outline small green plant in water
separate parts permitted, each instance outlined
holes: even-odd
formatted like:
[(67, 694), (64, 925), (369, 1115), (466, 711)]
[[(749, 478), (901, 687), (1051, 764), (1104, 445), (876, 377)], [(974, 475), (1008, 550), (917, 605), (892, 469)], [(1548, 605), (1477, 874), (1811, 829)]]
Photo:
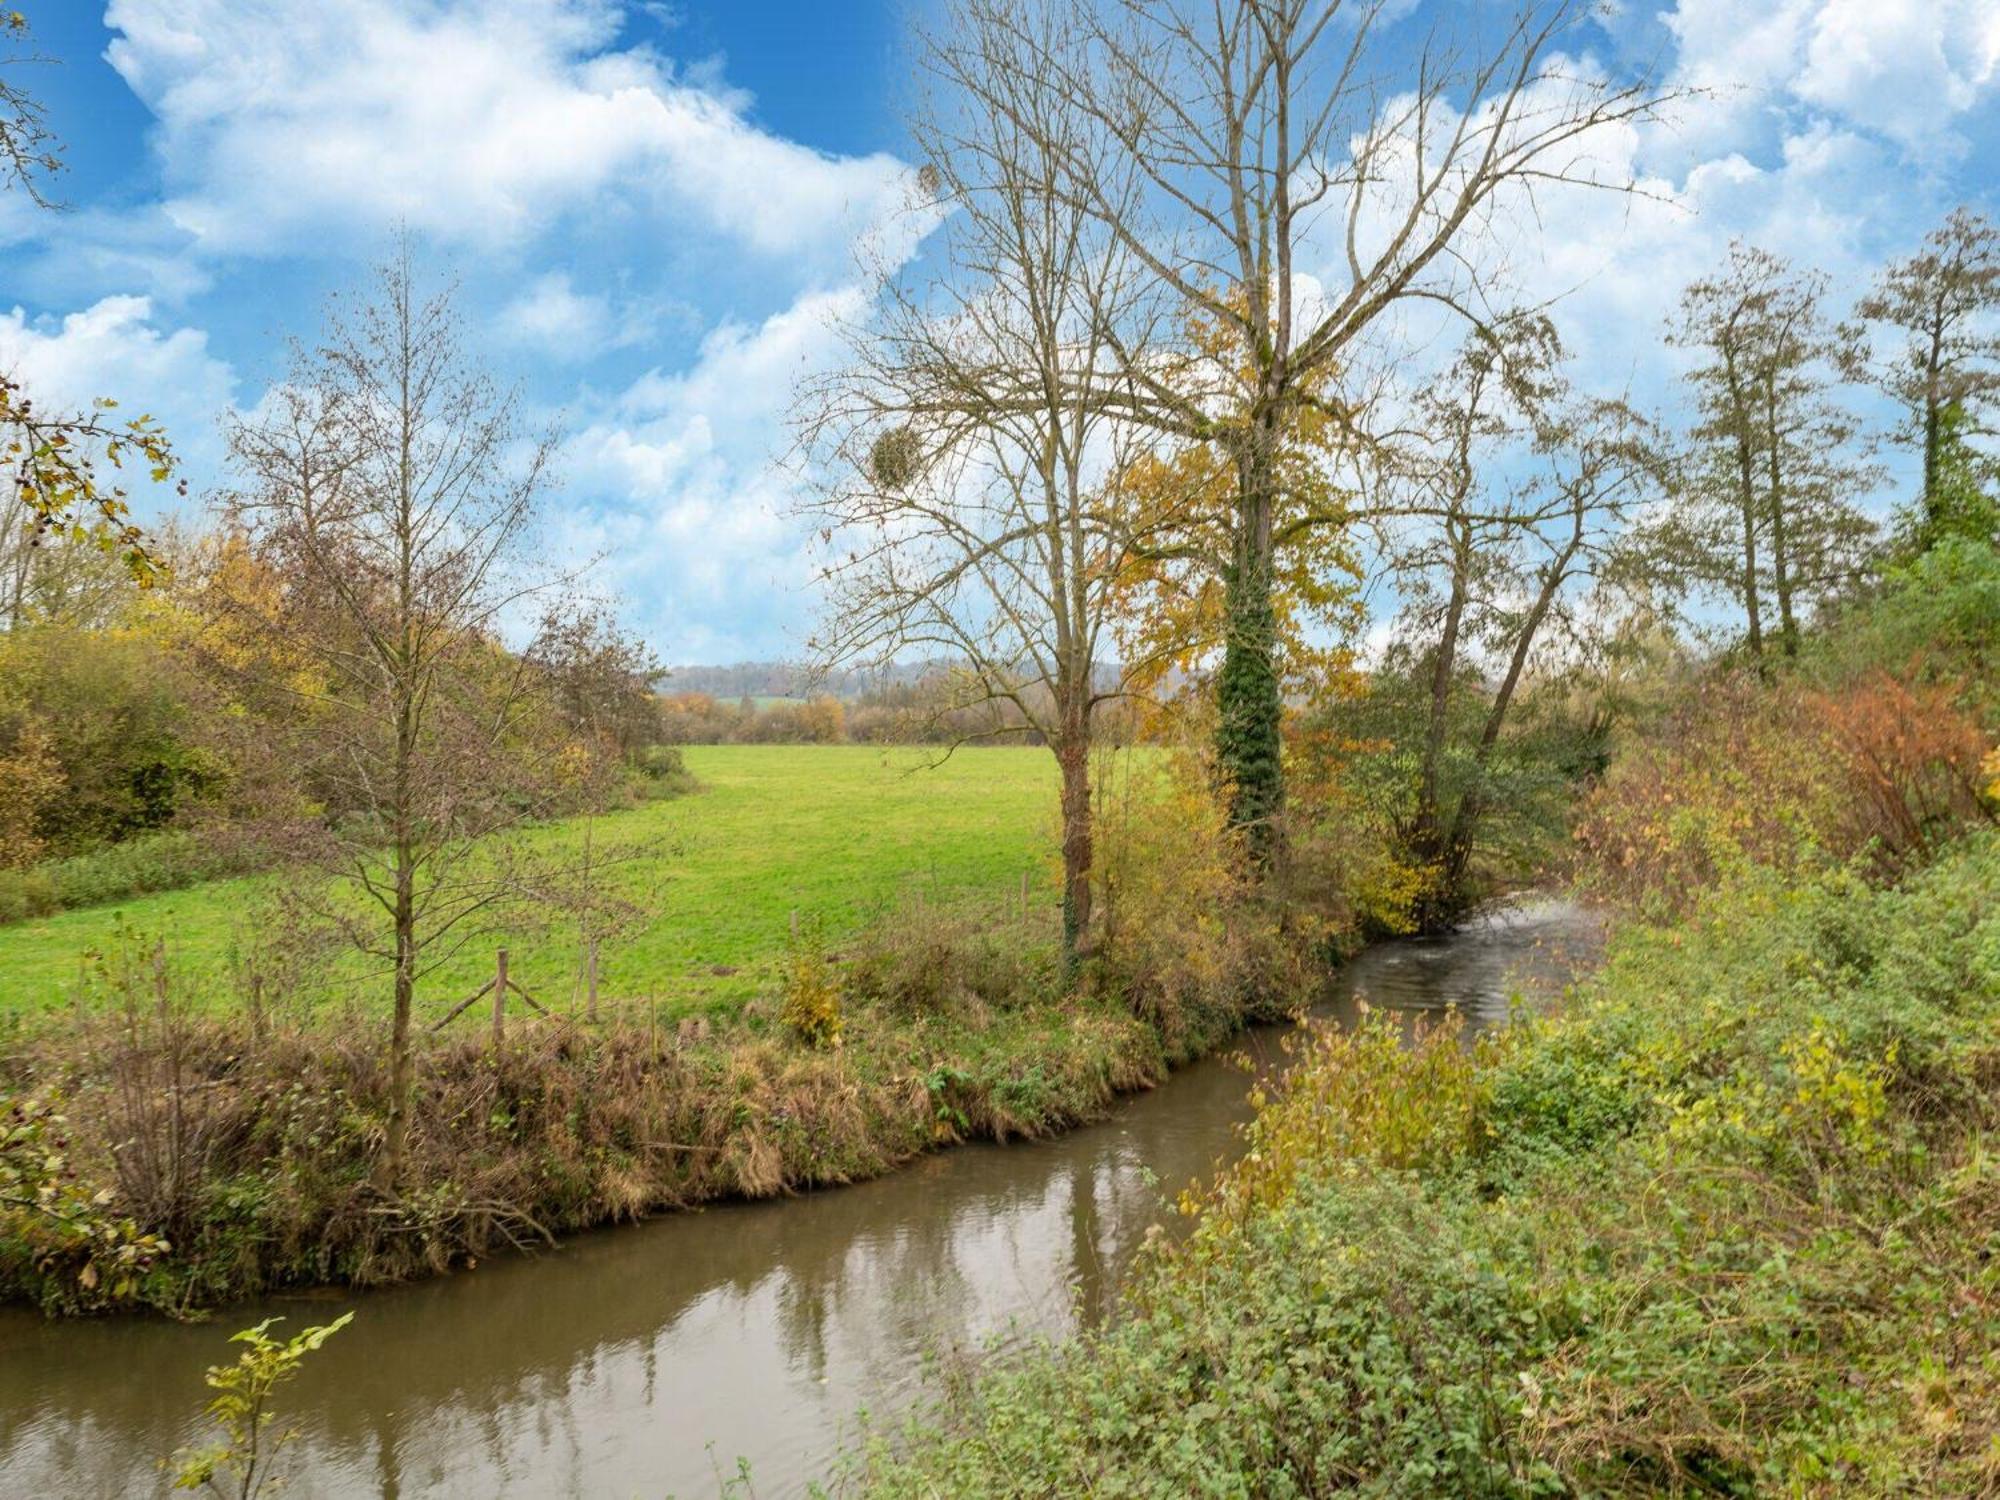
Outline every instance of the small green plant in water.
[(282, 1450), (298, 1435), (291, 1428), (273, 1435), (267, 1431), (276, 1418), (271, 1402), (275, 1388), (296, 1374), (304, 1359), (352, 1320), (352, 1311), (326, 1325), (308, 1328), (286, 1341), (268, 1335), (275, 1318), (234, 1334), (231, 1341), (249, 1346), (233, 1364), (209, 1367), (204, 1379), (216, 1394), (206, 1409), (221, 1430), (220, 1440), (205, 1447), (177, 1453), (174, 1487), (247, 1500), (274, 1491), (284, 1482), (276, 1469)]

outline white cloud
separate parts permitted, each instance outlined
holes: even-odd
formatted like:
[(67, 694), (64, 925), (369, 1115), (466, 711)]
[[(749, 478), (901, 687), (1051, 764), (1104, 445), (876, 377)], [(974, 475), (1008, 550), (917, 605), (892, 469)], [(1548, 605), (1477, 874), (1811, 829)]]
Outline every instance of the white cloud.
[(160, 120), (155, 142), (168, 188), (166, 212), (209, 250), (263, 252), (311, 248), (403, 221), (423, 235), (487, 248), (521, 243), (571, 210), (601, 207), (606, 195), (628, 194), (659, 210), (696, 213), (707, 226), (766, 256), (844, 253), (860, 231), (900, 205), (902, 167), (889, 157), (835, 158), (761, 131), (745, 120), (743, 98), (694, 82), (648, 49), (609, 50), (619, 28), (618, 8), (601, 0), (370, 0), (111, 0), (109, 61)]
[[(32, 398), (48, 409), (84, 410), (99, 396), (119, 401), (119, 417), (157, 417), (185, 462), (184, 469), (200, 478), (214, 474), (221, 455), (216, 420), (231, 402), (236, 380), (229, 365), (211, 354), (205, 332), (187, 327), (164, 333), (156, 324), (149, 298), (113, 295), (55, 321), (31, 319), (20, 307), (0, 315), (0, 365), (19, 379)], [(127, 476), (128, 485), (142, 501), (146, 483)], [(171, 505), (171, 496), (163, 490), (151, 497), (157, 505)]]
[(1946, 137), (1954, 121), (1974, 105), (1994, 74), (1995, 7), (1987, 0), (1829, 0), (1813, 18), (1802, 67), (1791, 87), (1801, 99), (1911, 147), (1925, 147)]
[(1727, 135), (1739, 146), (1759, 115), (1769, 116), (1799, 106), (1838, 117), (1844, 124), (1926, 153), (1962, 151), (1966, 144), (1954, 129), (1992, 82), (2000, 58), (2000, 12), (1990, 0), (1776, 0), (1753, 7), (1738, 0), (1682, 0), (1664, 19), (1679, 43), (1675, 74), (1683, 82), (1720, 92), (1714, 106), (1690, 123), (1695, 138), (1711, 146)]
[[(808, 553), (788, 513), (786, 408), (794, 380), (834, 356), (829, 321), (867, 311), (850, 266), (856, 252), (898, 266), (930, 224), (902, 208), (903, 168), (889, 157), (837, 158), (760, 130), (743, 95), (622, 39), (618, 0), (108, 0), (112, 63), (158, 119), (152, 138), (164, 199), (135, 211), (85, 206), (59, 224), (0, 213), (0, 245), (59, 242), (18, 275), (13, 295), (75, 308), (111, 288), (154, 296), (105, 298), (58, 322), (0, 315), (0, 365), (18, 364), (65, 401), (116, 392), (135, 410), (155, 401), (183, 445), (205, 453), (234, 382), (199, 331), (173, 328), (155, 310), (184, 298), (257, 298), (256, 256), (372, 254), (398, 219), (471, 264), (492, 339), (535, 354), (534, 399), (582, 413), (565, 451), (564, 547), (609, 555), (602, 584), (622, 592), (665, 656), (683, 660), (786, 652), (811, 608)], [(1682, 285), (1717, 264), (1734, 235), (1831, 272), (1838, 311), (1885, 255), (1905, 253), (1955, 199), (1991, 140), (2000, 85), (2000, 0), (1678, 0), (1665, 15), (1671, 81), (1712, 91), (1666, 125), (1608, 130), (1590, 148), (1602, 173), (1644, 179), (1647, 197), (1561, 191), (1503, 209), (1493, 227), (1524, 297), (1566, 295), (1557, 312), (1585, 383), (1669, 407), (1678, 358), (1660, 334)], [(722, 321), (684, 363), (629, 380), (634, 353), (697, 314), (672, 299), (686, 286)], [(304, 307), (278, 307), (258, 329), (220, 312), (207, 321), (244, 339), (313, 321)], [(1413, 317), (1390, 354), (1405, 375), (1442, 350)], [(606, 350), (627, 350), (589, 378), (625, 382), (611, 398), (575, 388), (574, 373)], [(687, 263), (721, 268), (730, 285), (714, 291)], [(1338, 250), (1314, 268), (1340, 287)], [(1652, 6), (1631, 6), (1630, 26), (1653, 27)]]
[(690, 307), (647, 299), (613, 299), (610, 295), (578, 289), (569, 271), (556, 270), (539, 275), (501, 308), (492, 327), (501, 341), (567, 364), (585, 361), (609, 351), (643, 344), (669, 322), (682, 322), (695, 315)]
[(597, 582), (628, 602), (662, 655), (673, 660), (716, 660), (797, 650), (798, 640), (784, 638), (808, 610), (809, 552), (789, 509), (797, 476), (787, 462), (789, 408), (798, 378), (826, 368), (840, 354), (840, 324), (866, 314), (867, 294), (853, 286), (810, 294), (757, 325), (726, 324), (710, 333), (691, 368), (679, 373), (649, 372), (608, 403), (564, 447), (565, 486), (589, 504), (567, 520), (563, 548), (572, 555), (604, 555)]

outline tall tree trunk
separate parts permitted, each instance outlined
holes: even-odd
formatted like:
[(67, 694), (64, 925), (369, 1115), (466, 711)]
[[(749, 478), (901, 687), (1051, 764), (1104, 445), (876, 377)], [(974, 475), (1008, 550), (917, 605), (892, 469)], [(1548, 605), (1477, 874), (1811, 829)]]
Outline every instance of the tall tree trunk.
[(1937, 494), (1941, 439), (1941, 407), (1933, 396), (1926, 400), (1924, 418), (1923, 447), (1923, 511), (1927, 522), (1934, 528), (1939, 518), (1939, 505)]
[(1541, 586), (1516, 639), (1506, 671), (1489, 708), (1474, 754), (1473, 775), (1452, 827), (1444, 868), (1445, 884), (1455, 907), (1460, 901), (1478, 826), (1485, 813), (1485, 772), (1522, 677), (1535, 639), (1569, 573), (1583, 542), (1585, 518), (1580, 500), (1574, 513), (1574, 528), (1571, 538), (1543, 575)]
[(1741, 589), (1747, 616), (1749, 649), (1762, 671), (1763, 637), (1758, 587), (1756, 541), (1756, 501), (1753, 454), (1750, 439), (1750, 410), (1737, 372), (1734, 351), (1724, 350), (1724, 365), (1730, 397), (1738, 464), (1739, 505), (1742, 527), (1743, 569)]
[(1071, 725), (1065, 714), (1063, 736), (1056, 749), (1061, 772), (1061, 794), (1063, 881), (1062, 909), (1064, 966), (1073, 970), (1082, 953), (1091, 918), (1093, 847), (1087, 730), (1083, 724)]
[(1798, 644), (1788, 552), (1788, 533), (1786, 523), (1786, 500), (1782, 480), (1782, 457), (1775, 405), (1775, 393), (1767, 381), (1765, 398), (1769, 513), (1771, 521), (1773, 578), (1779, 611), (1782, 648), (1786, 656), (1796, 656)]
[(1456, 653), (1468, 596), (1466, 540), (1455, 524), (1452, 533), (1453, 563), (1450, 588), (1438, 644), (1432, 660), (1424, 752), (1420, 771), (1414, 845), (1421, 857), (1431, 859), (1437, 853), (1441, 821), (1440, 794), (1441, 765), (1448, 732), (1451, 682), (1456, 670)]
[(1747, 438), (1739, 437), (1740, 499), (1743, 557), (1741, 590), (1747, 617), (1749, 650), (1762, 666), (1763, 638), (1758, 583), (1755, 488), (1752, 478), (1752, 458)]
[(1234, 554), (1225, 579), (1224, 656), (1218, 680), (1217, 758), (1228, 789), (1231, 824), (1244, 833), (1253, 864), (1266, 869), (1276, 856), (1283, 797), (1282, 744), (1282, 695), (1276, 662), (1277, 628), (1272, 593), (1272, 536), (1277, 422), (1260, 416), (1238, 465), (1239, 503)]
[(395, 960), (388, 1113), (383, 1144), (374, 1175), (375, 1186), (391, 1192), (399, 1182), (406, 1150), (413, 1091), (413, 1073), (410, 1036), (414, 994), (416, 954), (413, 877), (405, 850), (399, 850), (393, 915)]
[(1934, 304), (1925, 363), (1923, 430), (1923, 481), (1922, 502), (1927, 528), (1934, 531), (1940, 518), (1940, 505), (1937, 493), (1941, 455), (1943, 399), (1940, 388), (1940, 381), (1945, 333), (1942, 308)]
[(1448, 736), (1451, 683), (1455, 674), (1457, 649), (1468, 597), (1468, 540), (1459, 522), (1452, 522), (1452, 580), (1437, 647), (1432, 660), (1424, 748), (1419, 773), (1417, 806), (1406, 840), (1407, 853), (1420, 864), (1433, 868), (1437, 876), (1413, 913), (1420, 930), (1430, 930), (1446, 919), (1453, 900), (1444, 866), (1447, 842), (1442, 824), (1441, 787), (1442, 762)]

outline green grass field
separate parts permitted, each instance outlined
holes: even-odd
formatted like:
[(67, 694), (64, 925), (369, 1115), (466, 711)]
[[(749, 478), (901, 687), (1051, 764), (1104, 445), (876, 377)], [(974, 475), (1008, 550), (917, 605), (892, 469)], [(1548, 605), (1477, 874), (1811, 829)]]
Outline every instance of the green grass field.
[[(657, 1000), (662, 1014), (729, 1007), (773, 988), (794, 908), (836, 938), (918, 892), (936, 904), (1002, 907), (1018, 896), (1021, 871), (1033, 871), (1035, 899), (1053, 907), (1055, 762), (1040, 749), (963, 749), (938, 766), (933, 751), (855, 746), (688, 747), (686, 761), (703, 786), (697, 794), (595, 819), (595, 848), (645, 843), (679, 848), (613, 867), (604, 880), (646, 913), (638, 930), (603, 949), (600, 992), (612, 1001)], [(0, 1012), (37, 1011), (71, 1003), (85, 952), (115, 945), (121, 922), (144, 942), (165, 941), (176, 985), (213, 1003), (234, 1004), (229, 967), (259, 909), (262, 879), (231, 880), (0, 928)], [(570, 1005), (581, 969), (576, 931), (556, 922), (545, 931), (509, 935), (512, 972), (537, 997), (559, 1008)], [(425, 980), (419, 1008), (433, 1014), (469, 992), (492, 973), (492, 942), (482, 942)], [(533, 831), (526, 842), (546, 848), (580, 845), (583, 823), (575, 820)]]

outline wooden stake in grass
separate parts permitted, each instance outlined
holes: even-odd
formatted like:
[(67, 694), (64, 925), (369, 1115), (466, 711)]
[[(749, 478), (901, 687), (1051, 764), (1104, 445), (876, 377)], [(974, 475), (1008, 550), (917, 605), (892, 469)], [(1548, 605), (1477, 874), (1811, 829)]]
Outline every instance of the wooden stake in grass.
[(593, 936), (589, 943), (586, 958), (586, 996), (587, 1018), (594, 1025), (599, 1019), (598, 996), (598, 940)]
[(503, 947), (497, 951), (496, 974), (493, 986), (492, 1043), (497, 1050), (504, 1043), (506, 993), (509, 985), (508, 974), (509, 951)]

